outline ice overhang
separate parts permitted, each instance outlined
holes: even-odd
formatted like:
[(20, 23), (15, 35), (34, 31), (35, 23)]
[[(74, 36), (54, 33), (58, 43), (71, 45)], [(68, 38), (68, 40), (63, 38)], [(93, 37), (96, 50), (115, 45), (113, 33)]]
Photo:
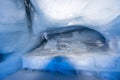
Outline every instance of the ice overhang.
[[(120, 1), (118, 0), (105, 0), (107, 1), (101, 0), (74, 0), (76, 1), (72, 0), (49, 0), (51, 1), (47, 0), (37, 0), (33, 2), (33, 6), (34, 5), (38, 7), (35, 9), (39, 9), (36, 11), (41, 12), (41, 10), (44, 15), (48, 17), (56, 20), (65, 20), (72, 19), (78, 17), (82, 17), (81, 20), (82, 22), (83, 20), (84, 24), (88, 23), (89, 24), (97, 23), (98, 25), (102, 24), (106, 24), (110, 22), (116, 18), (120, 15), (120, 9), (119, 4), (120, 6)], [(32, 1), (34, 0), (30, 0)]]

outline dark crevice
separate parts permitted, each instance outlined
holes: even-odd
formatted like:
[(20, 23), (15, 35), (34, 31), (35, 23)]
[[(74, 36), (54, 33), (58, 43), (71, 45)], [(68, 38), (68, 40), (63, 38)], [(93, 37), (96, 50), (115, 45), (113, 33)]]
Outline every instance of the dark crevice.
[(27, 18), (28, 25), (28, 29), (31, 35), (32, 32), (33, 34), (32, 25), (31, 12), (31, 10), (30, 6), (31, 6), (30, 0), (25, 0), (25, 7)]

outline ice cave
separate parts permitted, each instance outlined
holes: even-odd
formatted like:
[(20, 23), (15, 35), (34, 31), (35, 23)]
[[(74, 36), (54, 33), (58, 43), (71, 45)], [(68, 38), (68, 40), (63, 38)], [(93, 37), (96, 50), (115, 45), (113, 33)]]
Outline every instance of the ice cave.
[(0, 0), (0, 80), (120, 80), (120, 0)]

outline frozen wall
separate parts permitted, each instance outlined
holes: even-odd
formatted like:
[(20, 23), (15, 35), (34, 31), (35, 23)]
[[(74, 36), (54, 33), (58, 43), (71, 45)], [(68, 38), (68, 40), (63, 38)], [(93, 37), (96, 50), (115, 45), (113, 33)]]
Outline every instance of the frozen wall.
[(44, 31), (48, 29), (55, 28), (66, 27), (69, 25), (82, 25), (89, 28), (93, 29), (99, 32), (104, 36), (107, 38), (111, 45), (114, 41), (113, 39), (116, 38), (118, 41), (115, 43), (119, 43), (120, 27), (120, 21), (119, 23), (120, 17), (120, 9), (119, 4), (120, 6), (120, 1), (118, 0), (96, 0), (98, 1), (94, 0), (64, 0), (66, 1), (58, 0), (51, 0), (53, 1), (45, 0), (39, 0), (33, 1), (35, 0), (30, 0), (32, 4), (33, 8), (31, 8), (32, 27), (34, 34), (39, 36), (40, 35), (42, 31)]
[[(113, 51), (112, 54), (110, 52), (111, 57), (108, 55), (107, 54), (108, 58), (105, 58), (103, 55), (101, 59), (99, 55), (98, 57), (96, 56), (94, 57), (93, 62), (94, 68), (89, 70), (94, 70), (96, 67), (97, 64), (100, 68), (99, 67), (99, 71), (101, 67), (99, 66), (106, 66), (112, 67), (112, 64), (115, 65), (119, 65), (119, 58), (120, 44), (119, 46), (120, 40), (120, 21), (119, 23), (120, 17), (120, 9), (119, 4), (120, 6), (120, 1), (118, 0), (35, 0), (30, 0), (32, 4), (33, 8), (31, 10), (32, 25), (33, 31), (34, 34), (39, 36), (40, 35), (42, 31), (46, 31), (47, 29), (56, 28), (67, 27), (73, 25), (82, 25), (89, 28), (93, 29), (101, 33), (108, 41), (109, 46), (112, 51)], [(32, 57), (34, 57), (34, 51), (32, 56), (29, 55), (30, 57), (30, 60), (28, 59), (29, 57), (27, 56), (24, 61), (28, 62), (30, 63), (24, 63), (26, 64), (34, 69), (34, 67), (38, 67), (40, 70), (41, 65), (36, 62), (38, 61), (37, 60), (36, 58), (31, 58)], [(102, 77), (108, 77), (117, 78), (114, 80), (117, 80), (119, 76), (117, 77), (114, 75), (120, 75), (119, 70), (113, 71), (108, 70), (108, 72), (105, 72), (101, 73)], [(92, 64), (91, 63), (89, 64), (86, 63), (86, 64), (89, 68)], [(85, 60), (92, 62), (93, 61), (86, 58)], [(103, 58), (108, 60), (104, 60), (107, 62), (102, 61)], [(37, 63), (36, 65), (33, 63), (32, 65), (32, 61)], [(113, 60), (112, 57), (113, 57), (118, 60)], [(112, 55), (116, 55), (117, 53), (117, 59), (116, 57)], [(116, 66), (115, 70), (116, 69), (120, 66)], [(73, 63), (77, 62), (76, 64), (78, 63), (77, 60)], [(51, 68), (52, 67), (47, 67), (47, 69)], [(38, 55), (37, 58), (40, 58)], [(39, 65), (40, 65), (40, 67), (36, 66)], [(90, 57), (89, 55), (90, 59), (93, 59)], [(85, 63), (84, 61), (83, 64), (85, 64)], [(114, 61), (112, 63), (110, 62)], [(52, 63), (49, 64), (52, 65)], [(81, 68), (81, 66), (78, 67)], [(60, 69), (61, 71), (62, 69), (62, 68)], [(53, 70), (55, 69), (50, 69)], [(45, 60), (47, 60), (46, 58)], [(109, 61), (110, 59), (111, 61)], [(100, 64), (99, 62), (100, 60)], [(82, 64), (81, 62), (80, 64)], [(62, 67), (64, 68), (66, 67)], [(48, 34), (49, 36), (49, 33)], [(109, 60), (108, 59), (109, 57)], [(28, 65), (29, 64), (31, 65)]]
[(21, 60), (21, 57), (23, 54), (24, 53), (32, 48), (35, 43), (33, 42), (37, 42), (35, 38), (30, 35), (29, 31), (29, 27), (27, 21), (28, 23), (27, 18), (27, 16), (25, 8), (24, 0), (0, 0), (0, 80), (2, 80), (2, 78), (14, 72), (15, 72), (20, 69), (22, 64), (20, 60)]
[[(58, 24), (61, 26), (72, 25), (76, 25), (78, 24), (83, 25), (87, 25), (91, 28), (93, 28), (97, 30), (101, 29), (103, 30), (108, 29), (109, 26), (107, 25), (109, 24), (118, 17), (119, 17), (120, 13), (120, 9), (119, 4), (120, 6), (120, 1), (118, 0), (105, 0), (107, 1), (101, 0), (83, 0), (74, 0), (76, 1), (70, 0), (64, 0), (66, 1), (58, 0), (51, 0), (53, 1), (45, 0), (35, 0), (37, 1), (31, 0), (32, 3), (35, 9), (35, 12), (33, 9), (33, 13), (35, 13), (32, 15), (33, 19), (33, 25), (34, 33), (38, 34), (40, 30), (45, 30), (40, 28), (43, 26), (47, 26), (43, 28), (49, 27), (59, 27), (55, 25)], [(41, 25), (41, 27), (38, 26)], [(44, 22), (45, 20), (45, 24)], [(92, 27), (93, 26), (95, 27)]]
[(27, 22), (25, 8), (24, 1), (22, 0), (16, 0), (18, 1), (12, 0), (3, 0), (5, 1), (0, 1), (0, 10), (1, 8), (0, 15), (0, 52), (3, 53), (10, 53), (14, 52), (16, 48), (18, 48), (19, 45), (20, 47), (21, 37), (26, 36), (23, 34), (28, 31)]
[[(28, 5), (26, 5), (28, 7), (26, 11), (25, 7), (25, 1), (23, 0), (1, 0), (0, 3), (0, 54), (4, 56), (0, 63), (0, 78), (2, 78), (9, 74), (13, 73), (21, 68), (21, 56), (26, 52), (30, 50), (40, 43), (41, 35), (42, 32), (52, 28), (56, 28), (65, 27), (72, 25), (82, 25), (93, 29), (100, 32), (104, 36), (109, 40), (110, 47), (116, 52), (119, 53), (120, 45), (120, 9), (119, 4), (120, 6), (120, 1), (118, 0), (30, 0), (32, 4)], [(116, 47), (115, 43), (116, 44), (118, 45)], [(6, 54), (9, 54), (7, 53), (11, 53), (9, 55)]]

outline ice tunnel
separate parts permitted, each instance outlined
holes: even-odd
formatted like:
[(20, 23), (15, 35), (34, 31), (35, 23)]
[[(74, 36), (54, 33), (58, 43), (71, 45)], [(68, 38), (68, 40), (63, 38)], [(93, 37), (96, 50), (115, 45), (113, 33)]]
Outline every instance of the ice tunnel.
[(2, 1), (2, 0), (0, 2), (0, 80), (50, 80), (48, 79), (55, 80), (95, 80), (120, 80), (120, 9), (119, 4), (120, 6), (120, 0), (6, 0)]

